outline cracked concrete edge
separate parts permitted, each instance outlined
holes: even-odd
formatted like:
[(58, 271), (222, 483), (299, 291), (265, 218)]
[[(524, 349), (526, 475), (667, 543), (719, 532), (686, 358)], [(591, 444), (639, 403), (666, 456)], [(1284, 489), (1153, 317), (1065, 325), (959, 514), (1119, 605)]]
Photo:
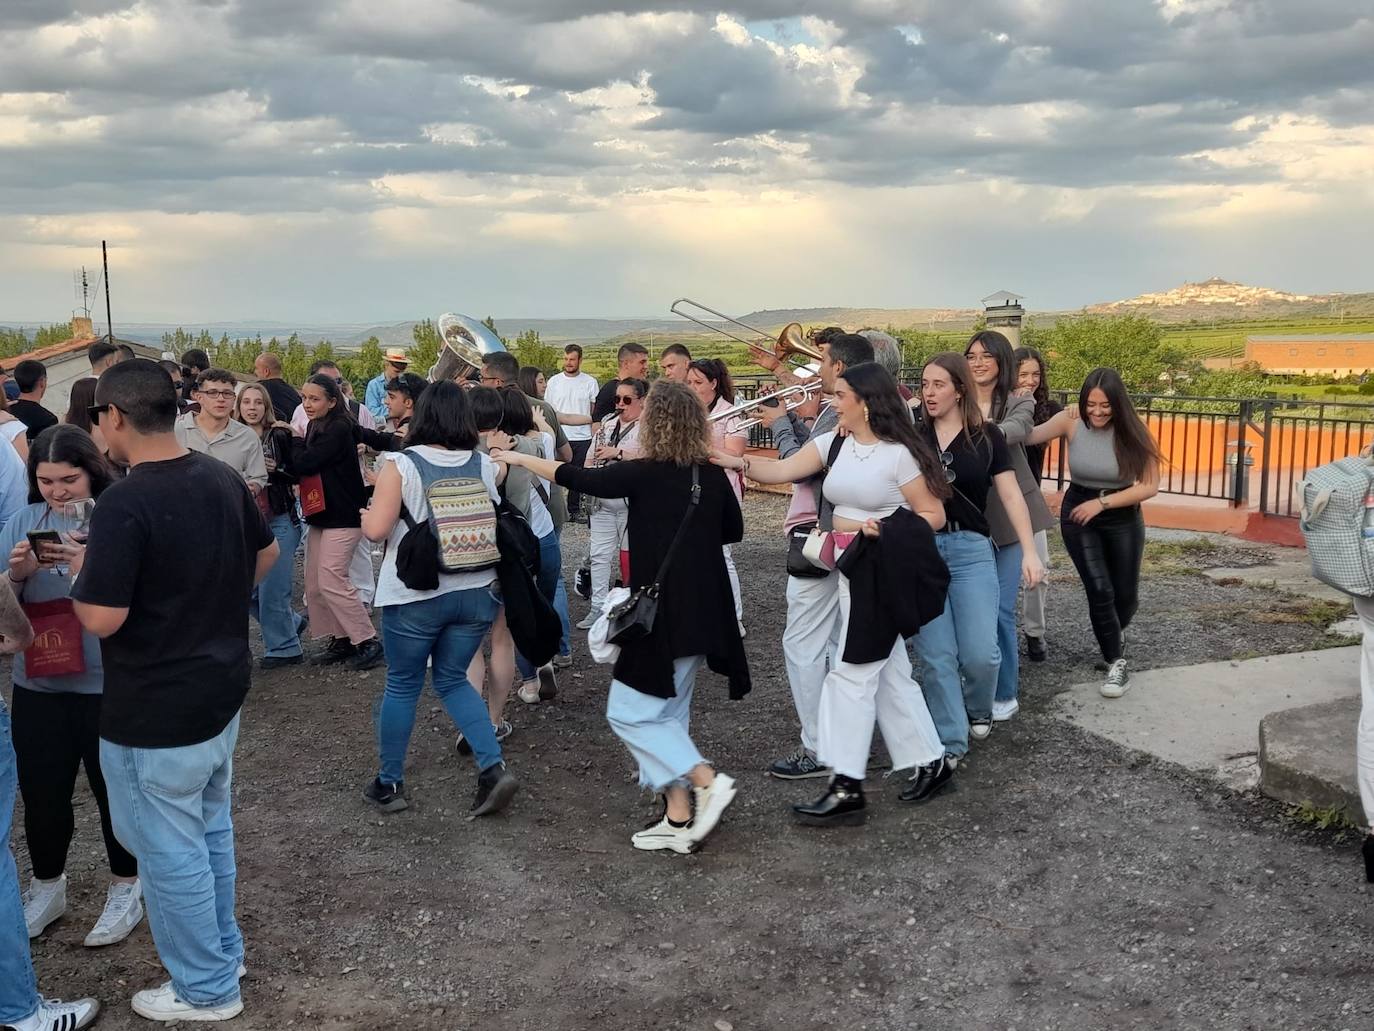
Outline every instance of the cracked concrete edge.
[(1356, 825), (1365, 825), (1365, 816), (1355, 777), (1354, 729), (1359, 717), (1360, 699), (1356, 698), (1277, 711), (1261, 719), (1259, 729), (1259, 791), (1268, 797), (1296, 806), (1307, 805), (1316, 810), (1337, 809)]

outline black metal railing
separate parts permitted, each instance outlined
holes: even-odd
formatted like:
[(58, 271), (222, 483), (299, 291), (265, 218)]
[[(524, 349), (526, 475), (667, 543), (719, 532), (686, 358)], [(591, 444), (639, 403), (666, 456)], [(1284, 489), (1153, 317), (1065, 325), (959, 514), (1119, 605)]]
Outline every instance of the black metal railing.
[[(1248, 507), (1254, 499), (1261, 514), (1294, 517), (1293, 485), (1315, 467), (1356, 453), (1374, 442), (1374, 403), (1308, 402), (1300, 399), (1200, 397), (1134, 394), (1133, 401), (1166, 458), (1161, 470), (1161, 494), (1225, 501), (1235, 507)], [(1053, 443), (1045, 448), (1045, 480), (1061, 490), (1069, 481), (1066, 449)], [(756, 377), (735, 380), (738, 399), (750, 399), (775, 386), (772, 380)], [(750, 428), (749, 447), (770, 448), (774, 445), (768, 429), (761, 425)], [(1050, 391), (1062, 405), (1077, 404), (1077, 391)], [(912, 388), (920, 367), (903, 367), (900, 381)]]

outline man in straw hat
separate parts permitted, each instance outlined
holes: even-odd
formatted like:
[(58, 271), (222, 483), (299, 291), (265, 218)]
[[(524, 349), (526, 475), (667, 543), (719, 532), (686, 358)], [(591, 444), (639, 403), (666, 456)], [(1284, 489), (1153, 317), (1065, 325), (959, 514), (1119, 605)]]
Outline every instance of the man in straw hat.
[(375, 418), (379, 426), (384, 424), (388, 415), (386, 400), (386, 385), (408, 370), (408, 361), (405, 351), (399, 348), (392, 347), (385, 350), (382, 372), (367, 383), (364, 404)]

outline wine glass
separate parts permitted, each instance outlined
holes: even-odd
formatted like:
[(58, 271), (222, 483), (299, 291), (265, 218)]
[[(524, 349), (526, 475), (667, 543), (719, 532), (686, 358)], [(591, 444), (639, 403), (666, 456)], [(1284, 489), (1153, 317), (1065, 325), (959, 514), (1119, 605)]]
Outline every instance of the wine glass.
[(63, 506), (63, 514), (69, 525), (68, 535), (74, 543), (84, 545), (88, 539), (91, 515), (95, 506), (95, 499), (87, 498), (65, 502)]

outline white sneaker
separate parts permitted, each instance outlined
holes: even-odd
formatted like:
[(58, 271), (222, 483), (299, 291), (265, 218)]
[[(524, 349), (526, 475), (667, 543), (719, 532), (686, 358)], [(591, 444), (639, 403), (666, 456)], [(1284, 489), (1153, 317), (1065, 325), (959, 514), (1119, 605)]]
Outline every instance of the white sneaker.
[(695, 806), (695, 813), (692, 825), (689, 829), (690, 837), (693, 843), (700, 843), (714, 830), (725, 810), (733, 800), (737, 792), (733, 778), (723, 774), (717, 773), (711, 785), (705, 788), (693, 787)]
[(66, 910), (66, 878), (64, 874), (54, 881), (42, 882), (35, 878), (30, 880), (30, 886), (23, 899), (24, 912), (29, 939), (40, 936), (48, 926), (64, 914)]
[(538, 680), (529, 680), (521, 683), (517, 690), (517, 697), (524, 703), (533, 705), (540, 703), (539, 686)]
[(79, 1031), (94, 1022), (100, 1010), (99, 1002), (91, 997), (68, 1002), (55, 999), (44, 999), (40, 997), (38, 1010), (30, 1016), (11, 1025), (17, 1031)]
[(992, 718), (981, 718), (979, 719), (970, 721), (969, 734), (971, 739), (980, 741), (984, 740), (990, 735), (992, 728)]
[(141, 882), (136, 880), (131, 883), (113, 883), (108, 889), (105, 907), (95, 926), (83, 941), (86, 947), (98, 947), (110, 945), (124, 940), (142, 919), (144, 911), (141, 900)]
[(148, 1019), (162, 1021), (221, 1021), (231, 1019), (243, 1011), (242, 999), (217, 1007), (197, 1007), (178, 999), (170, 981), (157, 988), (140, 991), (133, 996), (131, 1003), (134, 1012)]
[(1016, 698), (1006, 702), (994, 701), (992, 709), (992, 720), (995, 722), (1006, 722), (1016, 715), (1019, 710), (1019, 702)]
[(1109, 667), (1106, 679), (1100, 689), (1100, 694), (1105, 698), (1118, 699), (1129, 689), (1130, 683), (1125, 659), (1121, 658), (1113, 662)]
[(632, 835), (631, 842), (636, 849), (649, 851), (666, 849), (682, 854), (689, 854), (696, 844), (691, 837), (692, 824), (682, 827), (674, 827), (669, 824), (666, 813), (659, 822)]
[(590, 613), (582, 618), (576, 625), (577, 629), (590, 630), (594, 624), (597, 617)]

